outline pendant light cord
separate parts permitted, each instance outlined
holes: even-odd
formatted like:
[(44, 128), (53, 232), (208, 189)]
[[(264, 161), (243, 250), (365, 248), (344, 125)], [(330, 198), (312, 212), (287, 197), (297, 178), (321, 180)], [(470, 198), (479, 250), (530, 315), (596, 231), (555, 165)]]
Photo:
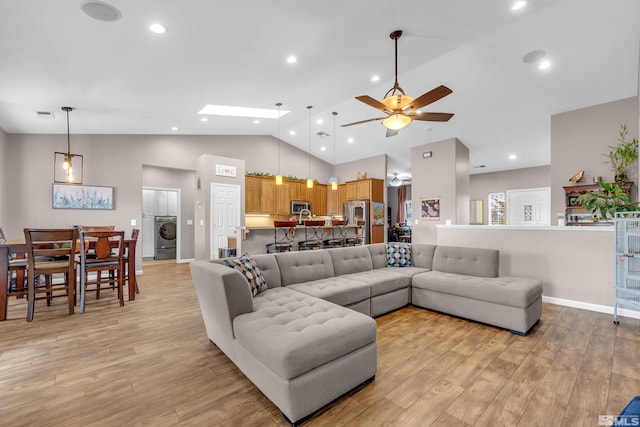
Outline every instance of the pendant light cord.
[(281, 161), (281, 125), (280, 120), (281, 122), (280, 108), (283, 104), (279, 102), (276, 104), (278, 111), (278, 163), (277, 161), (278, 167), (278, 175), (282, 174), (281, 173), (281, 167), (280, 169)]
[(309, 113), (309, 118), (308, 125), (309, 129), (308, 136), (308, 152), (309, 172), (309, 179), (311, 179), (311, 110), (314, 106), (307, 106)]

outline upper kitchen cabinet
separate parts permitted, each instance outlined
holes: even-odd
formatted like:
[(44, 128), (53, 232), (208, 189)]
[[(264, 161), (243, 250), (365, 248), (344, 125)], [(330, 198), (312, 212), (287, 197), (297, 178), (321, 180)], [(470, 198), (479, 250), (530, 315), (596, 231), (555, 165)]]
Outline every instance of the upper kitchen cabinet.
[(179, 206), (178, 192), (171, 190), (165, 190), (143, 189), (142, 211), (144, 216), (178, 216)]
[(350, 181), (346, 183), (346, 201), (357, 200), (384, 201), (384, 180), (370, 178), (356, 181)]
[(276, 212), (276, 190), (275, 179), (267, 177), (245, 176), (245, 212), (248, 213), (273, 214)]

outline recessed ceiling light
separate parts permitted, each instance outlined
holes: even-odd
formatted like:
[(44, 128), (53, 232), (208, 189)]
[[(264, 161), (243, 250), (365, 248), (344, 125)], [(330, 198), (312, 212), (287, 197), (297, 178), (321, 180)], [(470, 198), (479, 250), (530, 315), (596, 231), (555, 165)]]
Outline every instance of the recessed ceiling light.
[(321, 146), (320, 150), (324, 152), (325, 150), (326, 152), (326, 147), (325, 146)]
[(258, 108), (242, 107), (206, 104), (198, 113), (199, 114), (241, 117), (276, 119), (282, 116), (286, 115), (290, 111), (284, 110)]
[(200, 120), (202, 122), (207, 122), (209, 119), (206, 117), (201, 117)]
[(286, 61), (288, 62), (286, 63), (292, 64), (297, 62), (297, 58), (294, 56), (289, 56)]
[(371, 82), (378, 82), (380, 80), (380, 76), (376, 75), (373, 75), (371, 78)]
[(552, 63), (548, 60), (543, 60), (538, 64), (538, 68), (541, 70), (547, 69), (550, 68), (551, 64)]
[(292, 136), (295, 136), (296, 134), (297, 133), (293, 130), (292, 130), (288, 133)]
[(519, 0), (519, 1), (514, 2), (511, 8), (514, 11), (518, 10), (526, 6), (527, 2), (523, 0)]
[(153, 33), (159, 34), (163, 34), (167, 32), (168, 31), (168, 27), (162, 24), (157, 23), (153, 23), (149, 28)]
[(81, 8), (84, 13), (91, 18), (105, 22), (111, 22), (119, 20), (122, 16), (120, 11), (115, 7), (105, 2), (99, 1), (86, 1), (81, 4)]
[(260, 122), (261, 121), (257, 119), (252, 122), (255, 124), (259, 124)]
[(180, 129), (176, 126), (174, 126), (170, 129), (173, 131), (177, 131)]
[(316, 123), (320, 125), (321, 124), (323, 124), (323, 120), (321, 119), (317, 119)]
[(348, 138), (347, 141), (348, 143), (352, 143), (354, 142), (354, 138)]
[(509, 159), (512, 160), (514, 160), (518, 157), (514, 154), (510, 154), (512, 155), (509, 155)]

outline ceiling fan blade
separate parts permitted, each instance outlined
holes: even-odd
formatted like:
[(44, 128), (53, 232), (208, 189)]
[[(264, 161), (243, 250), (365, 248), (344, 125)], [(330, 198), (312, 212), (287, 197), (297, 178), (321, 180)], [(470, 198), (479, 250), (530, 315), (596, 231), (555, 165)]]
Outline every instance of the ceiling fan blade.
[(369, 122), (374, 121), (386, 119), (388, 117), (378, 117), (380, 118), (375, 118), (364, 120), (346, 124), (341, 125), (341, 127), (345, 127), (355, 125)]
[(386, 132), (386, 137), (389, 137), (397, 135), (399, 132), (399, 130), (395, 130), (387, 129)]
[(379, 101), (367, 95), (362, 95), (364, 96), (357, 96), (356, 99), (370, 106), (379, 110), (387, 113), (391, 113), (393, 111), (390, 109), (385, 105)]
[(429, 112), (427, 113), (418, 114), (412, 115), (406, 115), (410, 117), (414, 120), (427, 121), (441, 122), (445, 122), (451, 119), (455, 115), (451, 113), (437, 113)]
[(445, 86), (441, 85), (436, 88), (424, 94), (417, 98), (412, 102), (408, 105), (403, 108), (403, 111), (414, 111), (420, 108), (430, 104), (452, 93), (452, 90)]

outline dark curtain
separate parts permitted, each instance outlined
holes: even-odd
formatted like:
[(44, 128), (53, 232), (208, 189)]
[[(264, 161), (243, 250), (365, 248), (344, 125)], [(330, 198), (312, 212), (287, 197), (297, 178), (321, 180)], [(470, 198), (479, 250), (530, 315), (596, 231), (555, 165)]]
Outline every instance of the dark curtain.
[(407, 191), (406, 190), (406, 186), (402, 186), (398, 187), (398, 203), (397, 216), (398, 222), (406, 222), (405, 215), (405, 207), (406, 195)]

